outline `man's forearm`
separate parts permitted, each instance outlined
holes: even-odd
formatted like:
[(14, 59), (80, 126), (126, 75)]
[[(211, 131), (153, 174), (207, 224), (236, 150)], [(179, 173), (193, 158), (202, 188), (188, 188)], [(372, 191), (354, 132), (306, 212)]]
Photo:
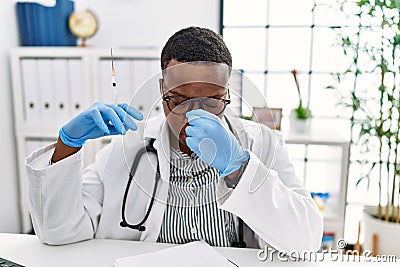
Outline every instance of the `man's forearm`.
[(52, 156), (51, 162), (54, 163), (55, 163), (74, 154), (80, 150), (82, 148), (80, 147), (71, 147), (64, 144), (59, 137), (56, 144), (54, 152)]
[(225, 177), (224, 179), (226, 183), (229, 188), (235, 188), (239, 182), (241, 178), (241, 177), (245, 170), (248, 164), (248, 160), (247, 162), (244, 162), (240, 168), (234, 172), (226, 176)]

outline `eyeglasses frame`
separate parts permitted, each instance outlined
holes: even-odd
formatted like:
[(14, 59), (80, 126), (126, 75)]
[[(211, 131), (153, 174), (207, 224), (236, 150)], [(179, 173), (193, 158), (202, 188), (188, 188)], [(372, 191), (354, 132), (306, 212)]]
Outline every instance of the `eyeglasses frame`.
[[(163, 101), (167, 103), (167, 106), (170, 111), (174, 114), (179, 115), (183, 115), (173, 111), (173, 110), (170, 106), (170, 101), (176, 96), (165, 96), (164, 87), (162, 78), (160, 78), (159, 81), (160, 88), (160, 92), (163, 97), (162, 96)], [(205, 99), (210, 99), (206, 97), (191, 98), (187, 98), (189, 97), (183, 95), (179, 95), (179, 97), (182, 97), (187, 99), (187, 101), (190, 101), (189, 111), (193, 109), (194, 102), (200, 102), (200, 106), (203, 110), (204, 109), (203, 102)], [(224, 107), (220, 113), (214, 115), (218, 116), (224, 112), (226, 108), (226, 106), (230, 104), (231, 103), (229, 86), (227, 89), (227, 98), (223, 98), (217, 99), (215, 97), (215, 100), (221, 101), (224, 103)]]

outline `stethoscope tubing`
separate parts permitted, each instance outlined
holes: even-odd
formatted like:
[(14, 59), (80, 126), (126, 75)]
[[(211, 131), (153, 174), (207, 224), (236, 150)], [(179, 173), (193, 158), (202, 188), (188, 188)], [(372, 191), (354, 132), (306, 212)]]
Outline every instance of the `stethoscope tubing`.
[[(127, 227), (133, 229), (138, 230), (142, 232), (146, 230), (146, 228), (143, 224), (147, 221), (153, 205), (157, 191), (158, 183), (160, 179), (160, 174), (158, 156), (157, 150), (156, 150), (153, 145), (156, 140), (152, 137), (146, 147), (140, 149), (137, 153), (134, 159), (133, 163), (129, 172), (129, 176), (127, 185), (125, 191), (123, 200), (121, 214), (122, 212), (122, 220), (120, 223), (120, 227)], [(141, 158), (144, 153), (148, 153), (151, 152), (155, 154), (157, 161), (157, 168), (155, 177), (155, 181), (153, 190), (152, 197), (147, 210), (144, 217), (140, 223), (134, 225), (127, 223), (125, 215), (126, 202), (128, 195), (130, 186), (134, 176), (137, 170), (138, 165)], [(239, 238), (238, 242), (234, 242), (233, 246), (238, 247), (246, 247), (246, 244), (243, 240), (243, 222), (241, 218), (238, 218), (239, 225), (238, 230), (238, 234)], [(228, 119), (225, 117), (226, 121), (231, 132), (234, 133), (232, 126)]]

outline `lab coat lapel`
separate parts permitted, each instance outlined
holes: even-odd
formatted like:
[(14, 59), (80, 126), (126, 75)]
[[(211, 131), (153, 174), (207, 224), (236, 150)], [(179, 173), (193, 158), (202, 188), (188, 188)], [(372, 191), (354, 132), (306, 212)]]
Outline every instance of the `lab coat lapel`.
[(160, 169), (161, 178), (158, 184), (156, 196), (153, 206), (146, 223), (145, 222), (146, 229), (141, 236), (141, 241), (149, 241), (154, 242), (157, 240), (161, 227), (163, 219), (167, 201), (169, 185), (170, 167), (170, 157), (169, 130), (165, 116), (163, 114), (162, 116), (158, 116), (147, 125), (144, 130), (144, 134), (143, 138), (147, 139), (151, 138), (155, 138), (154, 147), (157, 151), (157, 155)]
[(242, 122), (239, 118), (231, 116), (225, 116), (225, 120), (228, 125), (231, 125), (233, 134), (238, 140), (241, 146), (245, 149), (250, 149), (250, 147), (248, 135), (244, 126)]

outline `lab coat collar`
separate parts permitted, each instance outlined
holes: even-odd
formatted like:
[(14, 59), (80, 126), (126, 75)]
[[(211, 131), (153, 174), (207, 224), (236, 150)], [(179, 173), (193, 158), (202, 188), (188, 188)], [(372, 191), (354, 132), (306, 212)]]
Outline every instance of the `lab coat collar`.
[(168, 135), (169, 127), (164, 114), (160, 114), (143, 122), (143, 140), (155, 138), (154, 147), (157, 151), (158, 162), (160, 170), (160, 178), (161, 178), (155, 198), (152, 210), (149, 215), (146, 225), (147, 230), (143, 232), (140, 238), (141, 241), (148, 241), (155, 242), (159, 234), (161, 227), (166, 206), (169, 187), (169, 182), (170, 168), (169, 164), (170, 160), (169, 133)]
[(155, 139), (154, 147), (158, 152), (158, 160), (160, 165), (161, 175), (161, 179), (168, 183), (169, 179), (169, 168), (170, 152), (169, 131), (169, 127), (166, 118), (164, 114), (161, 114), (151, 118), (144, 122), (143, 135), (143, 140), (148, 140), (152, 138)]
[(160, 133), (164, 131), (169, 129), (165, 115), (163, 113), (158, 115), (143, 122), (144, 126), (143, 133), (143, 139), (152, 138), (157, 139), (160, 135)]

